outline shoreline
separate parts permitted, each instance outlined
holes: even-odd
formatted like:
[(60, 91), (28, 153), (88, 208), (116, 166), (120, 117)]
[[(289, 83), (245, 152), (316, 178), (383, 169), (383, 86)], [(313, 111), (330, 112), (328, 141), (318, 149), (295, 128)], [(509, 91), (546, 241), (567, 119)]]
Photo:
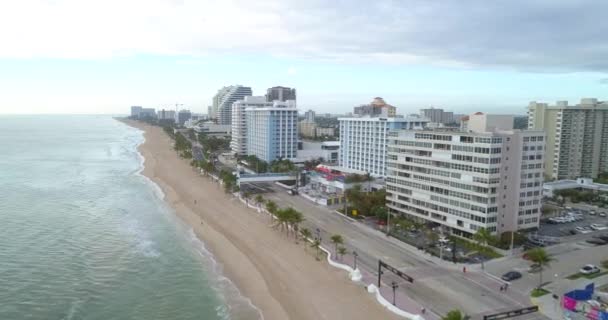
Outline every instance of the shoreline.
[(371, 319), (397, 319), (397, 317), (384, 309), (360, 286), (350, 282), (345, 274), (330, 267), (327, 263), (316, 261), (311, 250), (305, 250), (302, 243), (296, 245), (293, 239), (271, 228), (267, 217), (257, 214), (229, 195), (225, 194), (221, 187), (210, 179), (195, 173), (187, 161), (178, 157), (171, 147), (171, 140), (160, 128), (138, 122), (119, 120), (144, 132), (144, 141), (137, 149), (145, 161), (141, 174), (156, 184), (165, 195), (164, 200), (172, 207), (175, 214), (188, 225), (214, 256), (221, 267), (224, 275), (233, 283), (245, 298), (250, 300), (254, 307), (260, 310), (263, 319)]

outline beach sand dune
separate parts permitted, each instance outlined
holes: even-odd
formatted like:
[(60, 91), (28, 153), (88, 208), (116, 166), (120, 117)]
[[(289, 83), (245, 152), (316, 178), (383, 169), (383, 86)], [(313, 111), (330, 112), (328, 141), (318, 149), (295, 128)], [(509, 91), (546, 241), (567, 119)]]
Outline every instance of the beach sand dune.
[(188, 161), (179, 158), (171, 148), (171, 140), (160, 128), (137, 122), (127, 123), (144, 131), (146, 141), (138, 149), (146, 159), (143, 173), (159, 185), (166, 194), (166, 201), (173, 207), (176, 214), (192, 227), (197, 235), (206, 245), (223, 266), (223, 271), (236, 285), (262, 312), (265, 320), (284, 319), (394, 319), (399, 318), (382, 308), (363, 287), (349, 281), (345, 272), (332, 268), (326, 262), (314, 260), (311, 247), (305, 252), (302, 242), (296, 245), (293, 237), (272, 228), (268, 216), (255, 213), (233, 197), (224, 193), (221, 187), (208, 178), (195, 174)]

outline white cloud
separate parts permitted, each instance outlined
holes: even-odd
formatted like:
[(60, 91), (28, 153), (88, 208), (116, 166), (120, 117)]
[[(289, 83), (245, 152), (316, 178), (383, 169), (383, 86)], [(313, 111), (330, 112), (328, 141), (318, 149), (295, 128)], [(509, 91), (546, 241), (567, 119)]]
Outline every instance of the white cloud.
[(292, 76), (297, 74), (297, 69), (294, 67), (289, 67), (287, 70), (287, 74)]
[(192, 56), (229, 53), (255, 53), (334, 61), (385, 63), (428, 63), (455, 66), (494, 66), (545, 71), (608, 70), (608, 37), (608, 20), (603, 16), (608, 9), (608, 2), (585, 0), (573, 2), (558, 2), (551, 0), (515, 0), (507, 2), (472, 0), (464, 4), (459, 1), (431, 2), (424, 0), (395, 1), (391, 0), (341, 0), (329, 2), (322, 0), (101, 0), (21, 0), (17, 1), (1, 0), (0, 8), (0, 57), (44, 57), (92, 59), (141, 54), (178, 55)]

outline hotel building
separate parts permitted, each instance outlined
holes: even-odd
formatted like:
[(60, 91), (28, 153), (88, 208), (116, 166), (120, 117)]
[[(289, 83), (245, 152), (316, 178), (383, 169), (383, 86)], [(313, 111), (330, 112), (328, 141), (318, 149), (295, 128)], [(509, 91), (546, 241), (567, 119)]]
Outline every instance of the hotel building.
[(387, 197), (387, 206), (391, 215), (400, 215), (422, 222), (432, 222), (442, 226), (453, 234), (470, 237), (482, 227), (495, 234), (538, 227), (540, 214), (543, 182), (543, 166), (545, 150), (545, 134), (541, 131), (521, 131), (512, 129), (513, 121), (512, 117), (486, 115), (478, 113), (469, 117), (467, 132), (439, 131), (393, 131), (388, 134), (387, 175), (386, 179)]

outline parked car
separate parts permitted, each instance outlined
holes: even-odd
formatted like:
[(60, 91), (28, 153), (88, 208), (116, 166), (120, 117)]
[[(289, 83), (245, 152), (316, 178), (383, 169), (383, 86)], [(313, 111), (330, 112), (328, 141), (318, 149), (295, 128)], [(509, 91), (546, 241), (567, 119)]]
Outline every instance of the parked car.
[(518, 279), (522, 277), (521, 273), (520, 273), (516, 271), (510, 271), (502, 275), (501, 279), (505, 281), (512, 281)]
[(607, 217), (607, 214), (605, 212), (601, 212), (600, 214), (599, 212), (599, 216), (602, 217)]
[(589, 215), (596, 215), (596, 212), (594, 211), (589, 211)]
[(590, 227), (594, 230), (604, 230), (608, 229), (605, 225), (595, 224), (591, 224)]
[(600, 269), (596, 266), (591, 264), (587, 264), (578, 271), (582, 274), (592, 274), (600, 272)]
[(594, 238), (586, 240), (587, 243), (597, 245), (603, 245), (608, 244), (608, 241), (606, 241), (602, 239), (597, 238)]

